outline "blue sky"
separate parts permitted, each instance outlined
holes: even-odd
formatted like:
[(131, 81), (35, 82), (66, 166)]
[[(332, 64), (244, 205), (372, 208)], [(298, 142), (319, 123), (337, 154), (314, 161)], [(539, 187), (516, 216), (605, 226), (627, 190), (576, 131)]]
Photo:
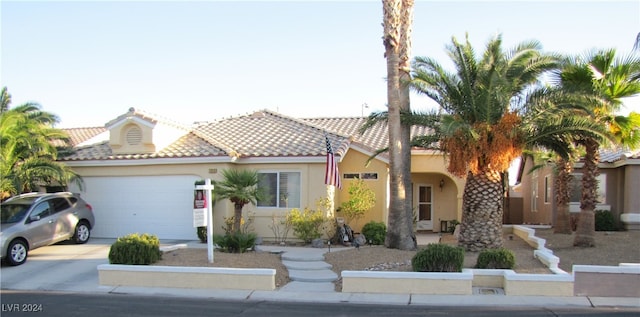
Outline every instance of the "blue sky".
[[(248, 2), (196, 1), (65, 1), (5, 1), (0, 2), (1, 18), (1, 86), (7, 86), (13, 98), (13, 106), (33, 100), (62, 118), (61, 127), (100, 126), (133, 107), (188, 123), (246, 114), (263, 108), (296, 117), (331, 116), (358, 116), (386, 108), (386, 72), (382, 41), (382, 6), (380, 1), (264, 1)], [(640, 1), (423, 1), (417, 0), (415, 7), (413, 37), (413, 55), (433, 57), (448, 66), (444, 48), (453, 35), (462, 40), (467, 32), (478, 51), (482, 50), (486, 41), (501, 32), (506, 48), (529, 39), (539, 40), (547, 51), (576, 54), (595, 48), (617, 48), (619, 53), (628, 54), (640, 29)], [(411, 108), (422, 109), (430, 104), (426, 98), (413, 96)], [(627, 110), (640, 111), (640, 102), (629, 102)]]

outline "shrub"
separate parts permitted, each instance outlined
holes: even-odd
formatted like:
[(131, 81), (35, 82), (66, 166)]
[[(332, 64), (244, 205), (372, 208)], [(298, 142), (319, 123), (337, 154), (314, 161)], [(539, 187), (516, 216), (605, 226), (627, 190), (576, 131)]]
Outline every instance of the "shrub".
[(614, 215), (609, 211), (599, 210), (595, 210), (595, 231), (617, 231), (617, 227)]
[(207, 241), (207, 227), (205, 226), (199, 226), (201, 227), (197, 227), (197, 235), (199, 239), (202, 243), (206, 243)]
[(413, 258), (411, 262), (413, 271), (420, 272), (461, 272), (462, 270), (464, 259), (464, 250), (462, 247), (458, 247), (445, 244), (432, 244), (427, 245), (426, 249), (419, 250)]
[(295, 236), (306, 243), (310, 243), (313, 239), (317, 239), (321, 237), (323, 233), (323, 227), (326, 220), (322, 212), (306, 208), (302, 211), (294, 207), (286, 216), (286, 220), (293, 228)]
[(461, 223), (457, 220), (456, 219), (449, 221), (449, 225), (447, 229), (448, 232), (452, 234), (454, 234), (456, 226)]
[(228, 233), (224, 235), (216, 235), (213, 237), (213, 241), (223, 252), (234, 253), (243, 253), (254, 248), (257, 237), (256, 233), (247, 233), (237, 232), (235, 233)]
[(503, 248), (499, 248), (497, 249), (490, 249), (481, 251), (477, 258), (477, 262), (475, 268), (482, 269), (513, 269), (515, 266), (515, 257), (514, 253), (510, 250)]
[(362, 231), (364, 235), (370, 243), (376, 245), (380, 245), (384, 243), (386, 235), (386, 226), (383, 222), (379, 222), (371, 221), (363, 226)]
[(364, 216), (366, 212), (375, 206), (376, 199), (374, 191), (369, 188), (364, 181), (360, 179), (353, 180), (348, 188), (349, 196), (349, 200), (343, 202), (337, 211), (343, 215), (346, 219), (346, 223), (350, 223), (354, 219), (356, 221)]
[(157, 262), (161, 257), (161, 252), (159, 248), (159, 240), (155, 235), (145, 234), (139, 235), (141, 234), (131, 234), (118, 238), (114, 244), (111, 247), (108, 255), (110, 264), (146, 265), (147, 265)]

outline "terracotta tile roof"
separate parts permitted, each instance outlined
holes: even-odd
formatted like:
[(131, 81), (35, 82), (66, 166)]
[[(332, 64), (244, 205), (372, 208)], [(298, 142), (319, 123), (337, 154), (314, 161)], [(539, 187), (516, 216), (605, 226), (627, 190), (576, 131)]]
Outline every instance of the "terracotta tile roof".
[[(360, 117), (344, 117), (342, 118), (308, 118), (303, 120), (317, 126), (332, 132), (353, 137), (352, 138), (352, 142), (359, 144), (364, 148), (372, 152), (384, 148), (388, 147), (388, 126), (379, 124), (371, 128), (361, 135), (359, 132), (360, 127), (365, 123), (366, 118)], [(429, 134), (429, 128), (413, 126), (411, 130), (411, 136)]]
[(348, 147), (349, 141), (348, 136), (338, 134), (332, 131), (326, 131), (306, 121), (285, 116), (266, 110), (261, 110), (249, 115), (239, 116), (205, 124), (196, 127), (194, 132), (211, 143), (235, 153), (241, 157), (275, 157), (298, 156), (326, 156), (326, 150), (324, 134), (326, 132), (337, 155), (343, 155)]
[(212, 145), (206, 141), (192, 133), (189, 133), (167, 147), (155, 153), (143, 153), (121, 154), (114, 155), (107, 140), (96, 144), (76, 148), (73, 154), (60, 158), (64, 161), (104, 160), (141, 159), (166, 158), (189, 157), (205, 157), (228, 156), (225, 152), (219, 148)]
[(84, 128), (75, 128), (61, 129), (68, 133), (70, 137), (71, 145), (76, 146), (98, 135), (107, 131), (105, 127), (88, 127)]
[(166, 125), (187, 130), (190, 129), (186, 125), (162, 116), (145, 111), (141, 109), (137, 109), (133, 107), (128, 109), (128, 112), (121, 115), (105, 124), (107, 129), (111, 126), (125, 119), (132, 117), (136, 117), (149, 122), (154, 123), (162, 123)]
[[(361, 117), (325, 118), (315, 118), (297, 119), (266, 110), (257, 111), (251, 114), (208, 122), (189, 128), (183, 125), (161, 118), (138, 109), (130, 108), (128, 112), (107, 123), (106, 127), (66, 129), (76, 147), (75, 152), (61, 159), (67, 161), (137, 159), (161, 158), (233, 156), (246, 158), (251, 157), (317, 157), (326, 155), (325, 134), (329, 138), (337, 156), (343, 156), (351, 145), (356, 145), (371, 152), (388, 146), (388, 128), (384, 125), (375, 126), (361, 135), (357, 132), (366, 119)], [(162, 122), (185, 130), (185, 135), (154, 153), (135, 153), (114, 155), (105, 138), (95, 137), (102, 133), (107, 133), (108, 127), (132, 116), (154, 123)], [(412, 135), (428, 133), (427, 129), (415, 126), (412, 130)]]
[(636, 150), (614, 149), (600, 149), (600, 162), (605, 163), (613, 163), (625, 159), (640, 159), (640, 150)]

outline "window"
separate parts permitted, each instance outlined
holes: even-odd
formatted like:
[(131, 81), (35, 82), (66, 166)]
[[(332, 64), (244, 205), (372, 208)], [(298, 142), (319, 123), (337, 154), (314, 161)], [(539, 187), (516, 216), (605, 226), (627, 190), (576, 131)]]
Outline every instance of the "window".
[(378, 179), (378, 174), (376, 173), (362, 173), (362, 179), (368, 179), (372, 180), (373, 179)]
[(258, 173), (259, 179), (258, 187), (265, 195), (265, 197), (257, 202), (259, 207), (295, 208), (300, 208), (300, 172), (265, 172), (263, 173)]
[[(572, 179), (570, 185), (570, 203), (580, 203), (581, 199), (582, 191), (582, 174), (572, 174)], [(599, 204), (606, 204), (606, 174), (601, 174), (596, 177), (597, 189), (596, 195), (596, 199)]]
[(57, 213), (70, 208), (71, 207), (67, 199), (63, 198), (55, 198), (51, 200), (51, 204), (53, 208), (53, 213)]
[(377, 180), (378, 178), (378, 173), (344, 173), (343, 176), (344, 179), (354, 179), (373, 180)]
[(39, 203), (33, 210), (30, 215), (31, 218), (40, 217), (36, 219), (41, 219), (50, 215), (50, 206), (48, 201), (44, 201), (46, 202)]
[(552, 199), (552, 187), (551, 180), (549, 175), (546, 175), (544, 179), (545, 192), (544, 201), (546, 203), (550, 203)]

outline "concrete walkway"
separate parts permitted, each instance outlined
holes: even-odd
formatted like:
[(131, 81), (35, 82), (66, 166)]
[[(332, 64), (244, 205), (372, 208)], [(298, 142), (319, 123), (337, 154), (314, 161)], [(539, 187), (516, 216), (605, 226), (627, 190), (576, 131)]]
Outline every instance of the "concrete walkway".
[[(332, 266), (328, 263), (324, 261), (324, 253), (329, 252), (329, 248), (294, 247), (263, 245), (257, 245), (257, 250), (275, 253), (281, 253), (282, 262), (289, 272), (289, 277), (291, 281), (279, 289), (279, 291), (288, 292), (335, 292), (335, 286), (333, 282), (339, 279), (339, 275), (332, 271)], [(439, 240), (439, 234), (417, 234), (418, 245), (426, 245), (430, 243), (437, 243)], [(340, 252), (345, 250), (354, 249), (351, 247), (342, 247), (332, 248), (331, 252)]]

